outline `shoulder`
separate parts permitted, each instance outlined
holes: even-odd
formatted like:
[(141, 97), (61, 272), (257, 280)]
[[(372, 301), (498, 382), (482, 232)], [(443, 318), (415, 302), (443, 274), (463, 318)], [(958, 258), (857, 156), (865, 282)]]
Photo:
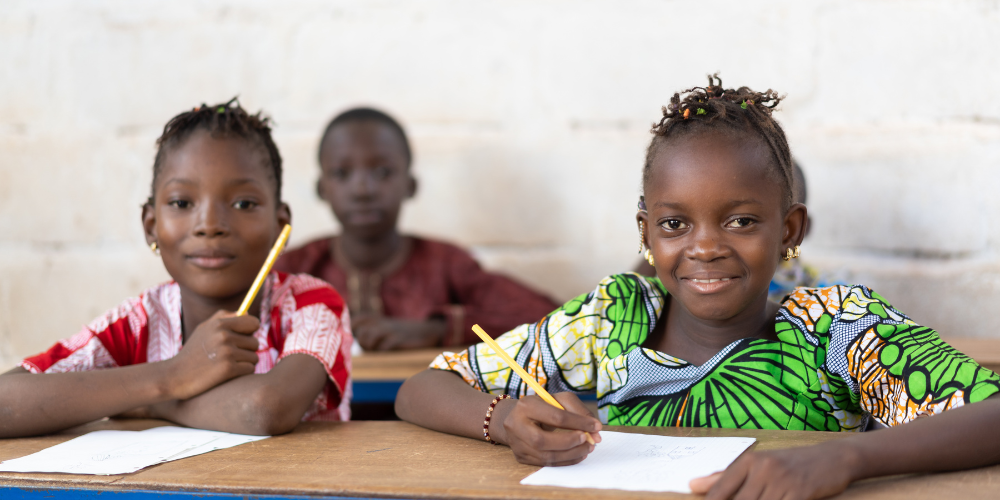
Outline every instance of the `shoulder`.
[[(581, 295), (569, 301), (560, 309), (563, 313), (576, 314), (582, 308), (595, 312), (597, 310), (614, 309), (620, 312), (626, 309), (624, 305), (629, 304), (636, 305), (645, 304), (654, 309), (662, 302), (667, 293), (660, 281), (654, 277), (647, 277), (636, 273), (628, 272), (608, 276), (601, 280), (593, 291)], [(617, 304), (624, 307), (612, 307)]]
[(144, 291), (138, 296), (127, 298), (94, 320), (88, 325), (88, 329), (96, 333), (101, 332), (118, 323), (134, 332), (138, 332), (143, 327), (147, 325), (149, 320), (149, 315), (163, 312), (180, 314), (180, 293), (179, 286), (173, 281), (169, 281), (150, 288)]
[(281, 256), (276, 264), (275, 268), (282, 271), (291, 273), (306, 272), (313, 268), (317, 263), (330, 258), (330, 236), (314, 240), (298, 248), (284, 252)]
[(853, 322), (868, 316), (876, 316), (878, 320), (901, 323), (910, 321), (906, 315), (896, 309), (883, 297), (865, 285), (837, 285), (825, 287), (796, 287), (781, 304), (781, 308), (792, 316), (816, 327), (816, 331), (824, 334), (834, 321), (843, 322)]
[(339, 317), (344, 310), (344, 301), (337, 291), (329, 284), (324, 281), (307, 274), (289, 274), (281, 272), (272, 272), (271, 277), (272, 308), (277, 307), (290, 306), (296, 311), (310, 306), (317, 305), (328, 308)]
[(410, 235), (413, 247), (412, 248), (413, 253), (431, 256), (452, 257), (458, 256), (470, 259), (474, 259), (468, 251), (457, 245), (446, 241)]
[(600, 281), (596, 290), (598, 292), (611, 293), (618, 295), (624, 292), (631, 295), (638, 294), (649, 296), (664, 297), (667, 292), (658, 278), (645, 276), (632, 272), (614, 274), (606, 277)]

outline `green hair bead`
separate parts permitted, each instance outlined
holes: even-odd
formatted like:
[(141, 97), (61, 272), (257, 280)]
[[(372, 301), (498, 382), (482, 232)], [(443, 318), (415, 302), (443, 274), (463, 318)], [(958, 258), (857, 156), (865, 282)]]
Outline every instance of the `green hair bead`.
[(745, 101), (741, 104), (741, 108), (745, 110), (746, 110), (748, 106), (747, 101)]
[(698, 108), (696, 112), (696, 115), (702, 115), (706, 114), (706, 110), (703, 108)]

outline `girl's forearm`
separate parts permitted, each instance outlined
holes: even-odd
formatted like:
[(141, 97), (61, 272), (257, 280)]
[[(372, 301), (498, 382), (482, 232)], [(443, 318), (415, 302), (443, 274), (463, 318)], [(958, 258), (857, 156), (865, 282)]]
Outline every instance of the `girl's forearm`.
[(327, 374), (321, 363), (310, 355), (296, 354), (283, 359), (268, 373), (241, 376), (219, 385), (195, 397), (181, 401), (169, 401), (153, 406), (151, 410), (153, 416), (166, 419), (190, 427), (252, 435), (274, 435), (292, 431), (327, 382)]
[[(402, 419), (429, 429), (472, 438), (482, 439), (484, 414), (495, 396), (481, 392), (470, 386), (456, 374), (440, 370), (428, 369), (408, 379), (399, 390), (395, 405), (397, 415)], [(502, 423), (509, 408), (502, 403), (497, 405), (491, 426), (491, 436), (502, 442), (507, 442), (502, 435), (503, 427)]]
[(154, 404), (171, 399), (170, 365), (167, 361), (103, 370), (48, 374), (32, 374), (21, 368), (14, 369), (0, 376), (0, 438), (46, 434), (125, 412), (137, 407)]
[(897, 474), (945, 471), (971, 468), (1000, 463), (1000, 398), (992, 398), (984, 401), (958, 408), (930, 417), (922, 418), (900, 426), (862, 434), (830, 444), (844, 446), (849, 456), (853, 456), (853, 480)]

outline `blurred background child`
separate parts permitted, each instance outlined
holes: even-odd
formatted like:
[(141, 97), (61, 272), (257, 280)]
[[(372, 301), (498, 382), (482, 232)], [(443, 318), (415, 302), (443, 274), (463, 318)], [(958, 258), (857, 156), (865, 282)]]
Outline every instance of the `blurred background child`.
[(283, 271), (308, 273), (332, 284), (346, 299), (351, 313), (353, 334), (362, 348), (369, 350), (388, 350), (474, 343), (471, 325), (478, 324), (493, 331), (506, 331), (519, 324), (535, 321), (558, 307), (551, 299), (507, 277), (485, 271), (467, 251), (449, 243), (400, 233), (397, 226), (402, 203), (416, 194), (418, 184), (411, 171), (412, 151), (403, 127), (389, 115), (371, 108), (354, 108), (337, 115), (326, 127), (319, 148), (320, 177), (316, 192), (329, 205), (343, 230), (339, 235), (321, 238), (283, 255), (275, 268)]

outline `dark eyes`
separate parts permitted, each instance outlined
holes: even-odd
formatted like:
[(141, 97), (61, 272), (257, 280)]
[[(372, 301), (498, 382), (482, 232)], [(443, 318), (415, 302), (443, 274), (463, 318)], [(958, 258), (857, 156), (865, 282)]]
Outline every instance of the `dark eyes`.
[(754, 219), (747, 217), (738, 217), (726, 224), (726, 227), (733, 228), (743, 228), (748, 227), (752, 225), (756, 222)]
[(235, 202), (232, 206), (238, 210), (247, 210), (256, 207), (258, 203), (248, 200), (240, 200)]
[[(753, 226), (757, 221), (750, 217), (737, 217), (726, 223), (724, 227), (734, 229), (747, 228)], [(687, 223), (678, 219), (667, 219), (660, 223), (660, 225), (664, 230), (671, 231), (679, 231), (687, 229), (691, 226)]]
[(664, 229), (671, 230), (675, 231), (685, 229), (689, 226), (685, 222), (675, 219), (669, 219), (662, 222), (661, 225)]
[[(259, 203), (249, 200), (239, 200), (234, 202), (231, 206), (238, 210), (248, 210), (257, 207)], [(193, 204), (191, 201), (180, 199), (168, 201), (168, 205), (183, 210), (193, 208)]]
[[(370, 171), (369, 175), (378, 180), (385, 180), (390, 178), (395, 174), (395, 170), (391, 167), (387, 166), (380, 166)], [(349, 168), (335, 168), (327, 171), (327, 175), (341, 182), (348, 180), (353, 175), (353, 169)]]

